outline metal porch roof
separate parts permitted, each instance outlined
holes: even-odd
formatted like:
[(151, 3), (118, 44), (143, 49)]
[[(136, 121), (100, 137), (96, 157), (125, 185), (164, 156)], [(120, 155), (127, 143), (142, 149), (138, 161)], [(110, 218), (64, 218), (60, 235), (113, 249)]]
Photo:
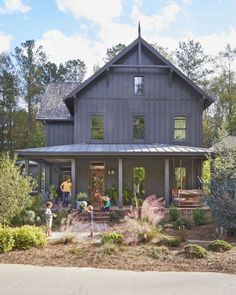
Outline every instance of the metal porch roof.
[(208, 149), (198, 147), (184, 146), (173, 145), (163, 144), (108, 144), (96, 143), (88, 144), (83, 143), (79, 144), (65, 145), (56, 146), (52, 146), (36, 148), (22, 149), (17, 151), (18, 156), (50, 156), (48, 155), (54, 156), (87, 155), (174, 155), (197, 155), (201, 156), (205, 155), (209, 152)]

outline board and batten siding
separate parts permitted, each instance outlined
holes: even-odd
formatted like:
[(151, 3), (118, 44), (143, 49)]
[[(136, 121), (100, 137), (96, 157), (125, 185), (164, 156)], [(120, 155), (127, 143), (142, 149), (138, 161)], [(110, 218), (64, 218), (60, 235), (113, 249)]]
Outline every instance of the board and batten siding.
[[(173, 144), (173, 121), (174, 115), (186, 115), (187, 119), (187, 141), (180, 144), (186, 145), (197, 146), (202, 146), (202, 135), (201, 124), (203, 108), (200, 95), (175, 73), (171, 79), (168, 69), (136, 69), (111, 69), (108, 74), (93, 82), (90, 86), (83, 90), (79, 97), (75, 100), (74, 129), (74, 143), (80, 143), (84, 142), (87, 143), (91, 142), (91, 115), (104, 115), (104, 143), (133, 143), (132, 134), (132, 116), (139, 114), (145, 116), (145, 143), (156, 143)], [(133, 77), (139, 75), (144, 77), (144, 96), (135, 96), (133, 88)]]
[(45, 125), (46, 145), (48, 146), (67, 145), (75, 143), (73, 137), (74, 133), (74, 126), (73, 122), (62, 122), (58, 121), (54, 122), (46, 121)]

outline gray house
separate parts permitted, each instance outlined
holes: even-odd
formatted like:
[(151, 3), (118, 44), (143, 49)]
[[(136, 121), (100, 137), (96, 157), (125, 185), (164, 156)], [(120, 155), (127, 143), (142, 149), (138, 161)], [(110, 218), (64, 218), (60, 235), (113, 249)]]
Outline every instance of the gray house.
[[(97, 189), (102, 193), (117, 185), (119, 194), (119, 206), (123, 205), (122, 189), (124, 185), (136, 194), (164, 196), (169, 205), (172, 189), (179, 187), (188, 189), (199, 188), (198, 180), (201, 175), (202, 163), (206, 155), (206, 149), (202, 148), (202, 112), (214, 101), (207, 94), (160, 54), (139, 35), (137, 39), (128, 46), (118, 55), (80, 85), (73, 83), (52, 83), (47, 87), (37, 119), (42, 121), (45, 127), (46, 139), (46, 147), (19, 150), (18, 155), (27, 161), (32, 160), (37, 162), (44, 166), (46, 178), (46, 187), (53, 184), (58, 186), (64, 176), (70, 174), (72, 178), (74, 195), (84, 190), (92, 196)], [(137, 177), (140, 171), (142, 175), (141, 180)]]

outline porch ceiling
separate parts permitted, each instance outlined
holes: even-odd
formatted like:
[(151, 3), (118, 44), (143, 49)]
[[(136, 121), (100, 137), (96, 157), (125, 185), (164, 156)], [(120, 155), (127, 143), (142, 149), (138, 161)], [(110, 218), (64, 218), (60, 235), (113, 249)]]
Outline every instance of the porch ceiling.
[(129, 155), (133, 156), (138, 155), (142, 155), (171, 156), (205, 156), (209, 153), (208, 149), (198, 147), (184, 146), (161, 144), (101, 144), (103, 143), (95, 144), (88, 144), (80, 143), (82, 144), (77, 144), (56, 146), (52, 146), (36, 148), (23, 149), (17, 151), (18, 156), (22, 157), (27, 156), (63, 156), (92, 155)]

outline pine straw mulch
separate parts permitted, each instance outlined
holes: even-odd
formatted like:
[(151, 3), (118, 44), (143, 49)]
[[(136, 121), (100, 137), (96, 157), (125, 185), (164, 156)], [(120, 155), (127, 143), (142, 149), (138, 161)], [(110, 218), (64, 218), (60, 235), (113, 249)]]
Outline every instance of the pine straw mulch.
[(158, 258), (150, 258), (145, 251), (145, 247), (156, 247), (143, 245), (135, 246), (120, 246), (118, 252), (118, 253), (110, 255), (102, 253), (102, 246), (94, 241), (90, 240), (86, 241), (78, 241), (77, 243), (66, 245), (57, 245), (49, 244), (45, 247), (41, 249), (34, 248), (24, 251), (14, 251), (0, 255), (0, 263), (17, 264), (25, 264), (45, 266), (78, 267), (88, 267), (97, 268), (116, 269), (140, 271), (187, 271), (236, 273), (236, 247), (229, 251), (223, 253), (209, 252), (208, 257), (203, 259), (199, 259), (187, 258), (183, 251), (184, 243), (178, 248), (170, 248), (170, 253)]

